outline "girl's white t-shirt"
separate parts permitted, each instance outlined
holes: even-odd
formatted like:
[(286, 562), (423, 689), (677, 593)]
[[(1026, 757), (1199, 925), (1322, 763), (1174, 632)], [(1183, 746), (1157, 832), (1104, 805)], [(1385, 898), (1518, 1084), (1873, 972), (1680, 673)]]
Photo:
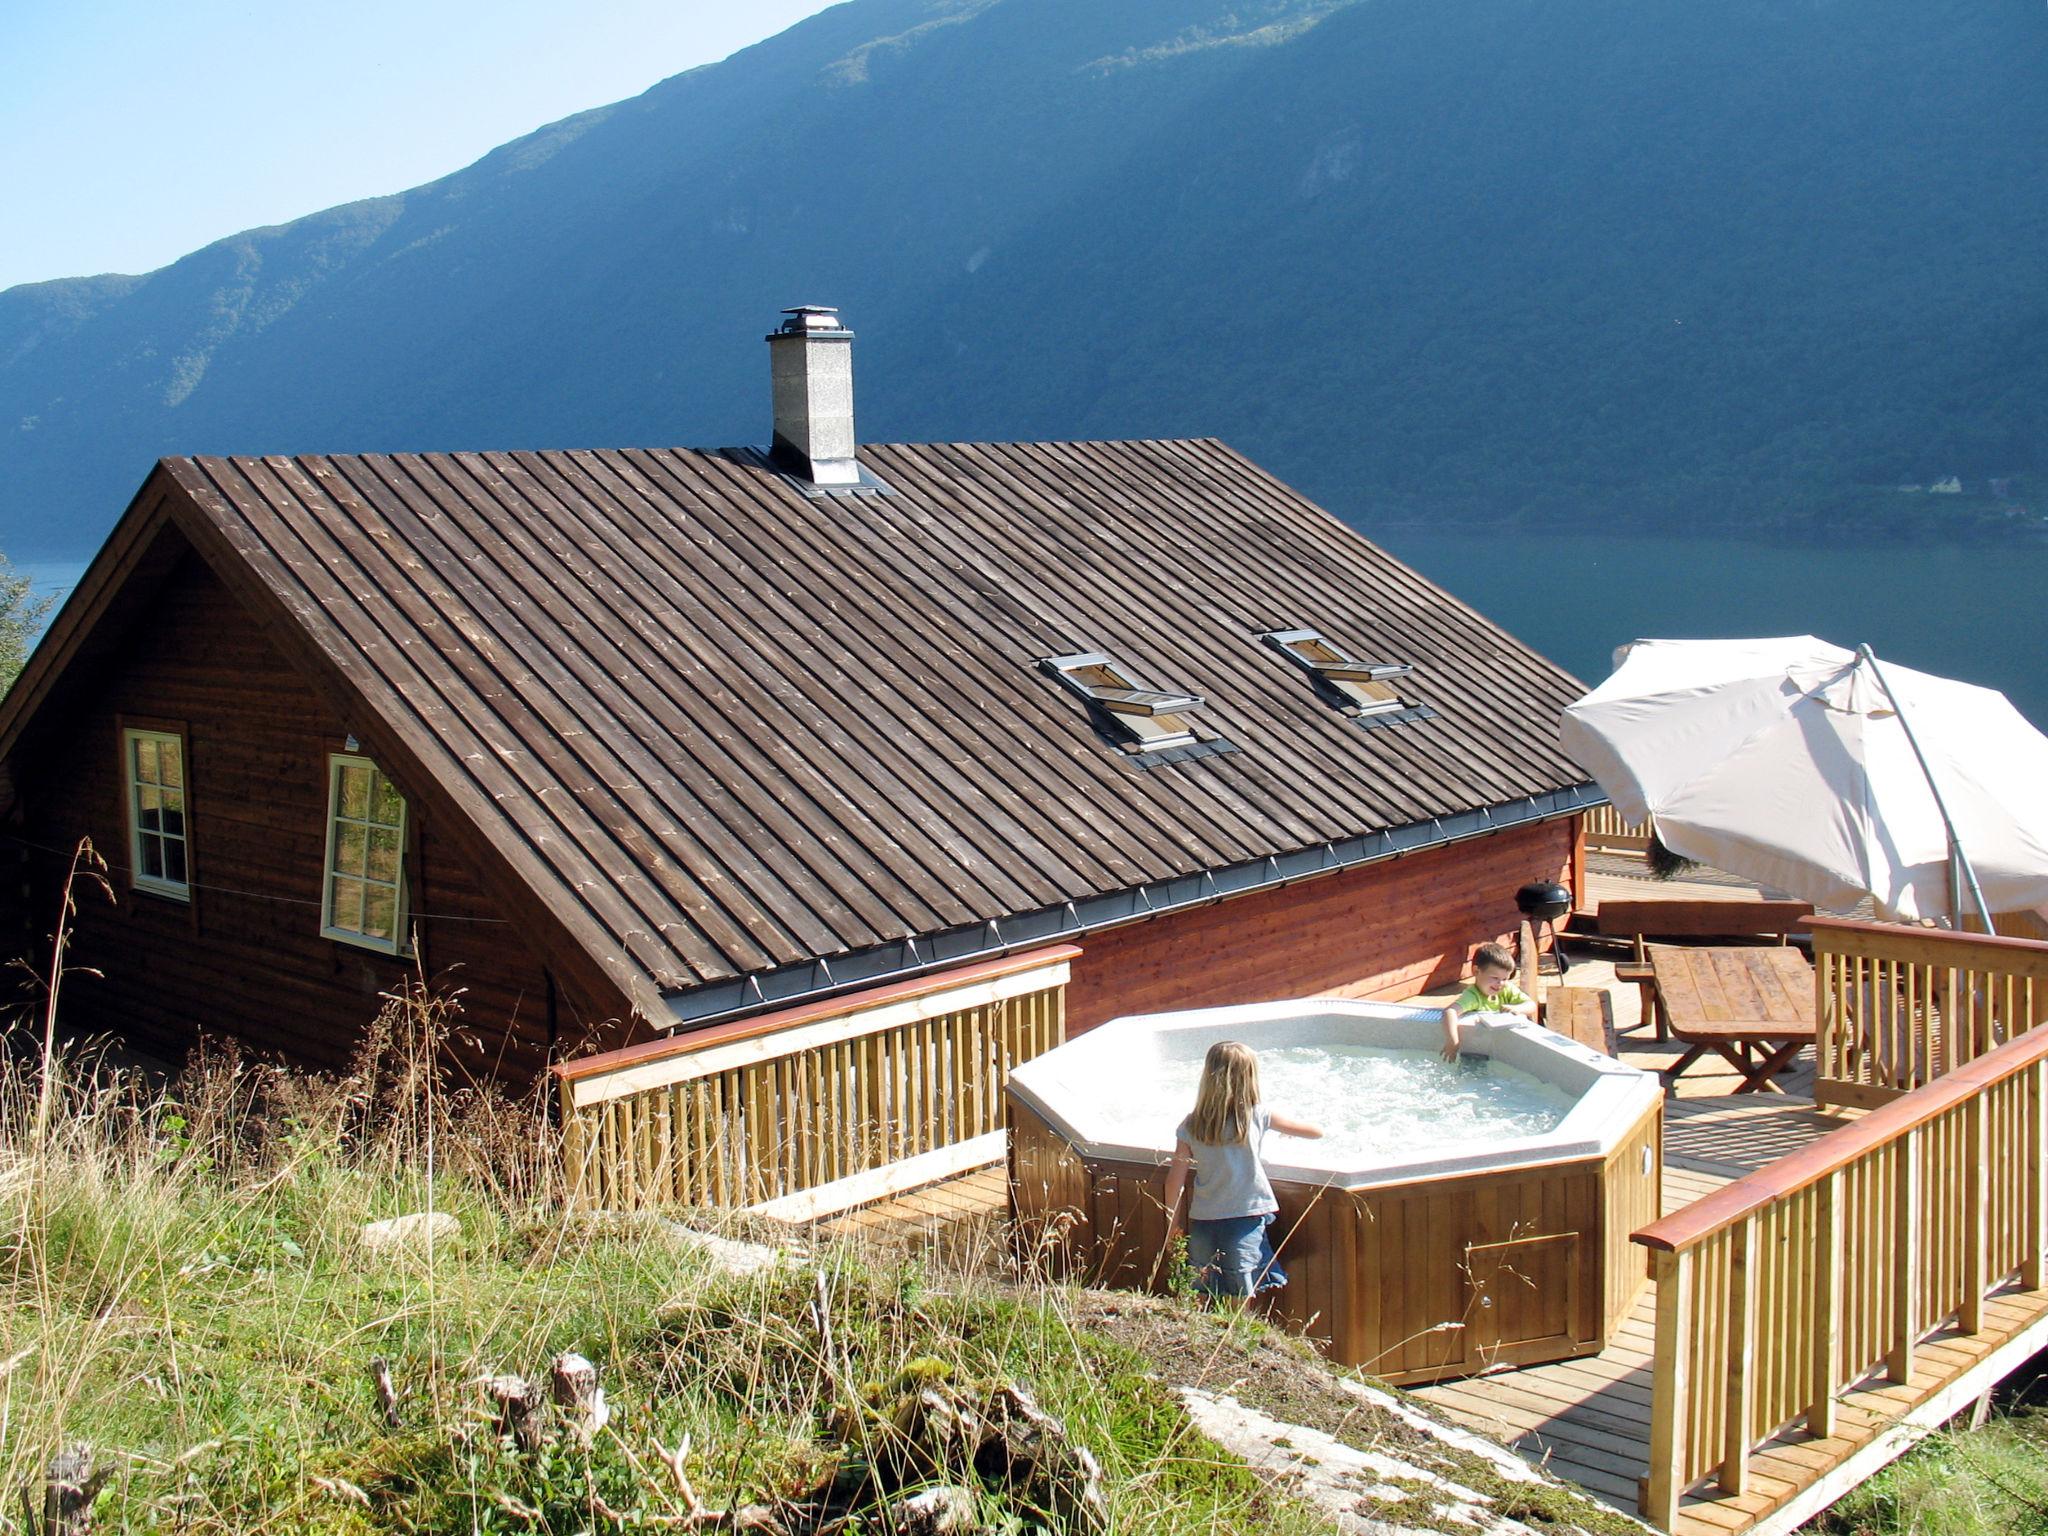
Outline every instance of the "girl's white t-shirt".
[(1277, 1202), (1258, 1153), (1272, 1116), (1261, 1107), (1253, 1108), (1251, 1134), (1244, 1142), (1214, 1144), (1202, 1142), (1191, 1136), (1190, 1119), (1184, 1119), (1176, 1129), (1176, 1138), (1191, 1147), (1194, 1163), (1194, 1182), (1189, 1211), (1190, 1220), (1222, 1220), (1277, 1212)]

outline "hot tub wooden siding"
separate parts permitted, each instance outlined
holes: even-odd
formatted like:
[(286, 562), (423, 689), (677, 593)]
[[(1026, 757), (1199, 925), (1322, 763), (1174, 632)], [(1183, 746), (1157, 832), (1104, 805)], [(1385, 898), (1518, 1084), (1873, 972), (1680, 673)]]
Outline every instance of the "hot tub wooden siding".
[[(1355, 1191), (1276, 1182), (1280, 1211), (1274, 1230), (1290, 1279), (1274, 1311), (1336, 1360), (1397, 1384), (1474, 1374), (1495, 1364), (1527, 1364), (1599, 1352), (1647, 1283), (1646, 1260), (1629, 1235), (1661, 1214), (1661, 1104), (1651, 1107), (1607, 1158), (1474, 1173)], [(1164, 1167), (1084, 1159), (1030, 1108), (1011, 1098), (1010, 1188), (1020, 1244), (1029, 1256), (1055, 1274), (1118, 1288), (1164, 1290)]]

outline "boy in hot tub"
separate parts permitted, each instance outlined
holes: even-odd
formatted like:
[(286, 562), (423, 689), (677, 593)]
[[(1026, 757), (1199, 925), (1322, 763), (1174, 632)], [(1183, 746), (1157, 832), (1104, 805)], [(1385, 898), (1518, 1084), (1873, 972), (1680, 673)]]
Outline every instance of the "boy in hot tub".
[(1516, 968), (1512, 956), (1498, 943), (1484, 943), (1477, 948), (1473, 957), (1473, 979), (1450, 1007), (1443, 1011), (1444, 1042), (1441, 1053), (1447, 1062), (1456, 1062), (1460, 1051), (1460, 1019), (1471, 1014), (1502, 1013), (1520, 1014), (1534, 1021), (1537, 1014), (1537, 1004), (1521, 991), (1511, 979)]

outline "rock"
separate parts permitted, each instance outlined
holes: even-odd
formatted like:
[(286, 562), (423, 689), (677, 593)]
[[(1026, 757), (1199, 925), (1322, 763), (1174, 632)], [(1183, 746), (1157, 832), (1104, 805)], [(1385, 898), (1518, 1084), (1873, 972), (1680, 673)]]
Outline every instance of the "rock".
[(361, 1230), (361, 1244), (366, 1253), (379, 1253), (446, 1243), (460, 1236), (462, 1228), (458, 1218), (448, 1212), (422, 1212), (366, 1223)]
[(663, 1227), (669, 1239), (678, 1246), (699, 1255), (718, 1271), (738, 1277), (753, 1275), (785, 1261), (796, 1262), (800, 1257), (791, 1251), (762, 1244), (731, 1239), (700, 1231), (675, 1222), (666, 1222)]
[(955, 1486), (941, 1486), (893, 1501), (882, 1511), (881, 1528), (898, 1536), (973, 1536), (984, 1529), (976, 1517), (975, 1498), (969, 1490)]
[[(1537, 1536), (1530, 1526), (1497, 1513), (1488, 1497), (1426, 1467), (1384, 1452), (1360, 1450), (1320, 1430), (1282, 1422), (1227, 1397), (1184, 1386), (1178, 1389), (1181, 1401), (1200, 1432), (1262, 1473), (1286, 1483), (1298, 1496), (1324, 1510), (1346, 1536), (1386, 1536), (1463, 1529), (1495, 1536)], [(1368, 1500), (1381, 1507), (1371, 1516), (1359, 1513), (1360, 1502)], [(1424, 1426), (1433, 1434), (1440, 1427), (1425, 1419)]]
[(1438, 1421), (1419, 1411), (1393, 1394), (1346, 1377), (1339, 1377), (1336, 1383), (1342, 1390), (1411, 1427), (1428, 1434), (1487, 1462), (1503, 1481), (1542, 1484), (1546, 1479), (1510, 1450), (1474, 1432)]

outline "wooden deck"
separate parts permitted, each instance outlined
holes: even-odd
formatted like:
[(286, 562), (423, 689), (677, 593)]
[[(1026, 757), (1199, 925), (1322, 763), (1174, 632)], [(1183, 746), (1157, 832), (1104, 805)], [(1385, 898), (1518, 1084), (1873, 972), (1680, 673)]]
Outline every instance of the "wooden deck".
[[(1818, 1440), (1796, 1426), (1774, 1440), (1751, 1462), (1748, 1492), (1739, 1497), (1721, 1495), (1710, 1479), (1681, 1504), (1677, 1536), (1775, 1535), (1795, 1529), (1974, 1399), (2048, 1343), (2048, 1303), (2039, 1298), (2003, 1292), (1986, 1303), (1983, 1330), (1972, 1337), (1947, 1328), (1918, 1347), (1911, 1381), (1893, 1385), (1876, 1374), (1840, 1398), (1836, 1434)], [(1597, 1357), (1416, 1388), (1417, 1395), (1460, 1424), (1500, 1441), (1623, 1512), (1637, 1514), (1638, 1482), (1649, 1463), (1654, 1291), (1646, 1293), (1613, 1345)], [(1674, 1099), (1667, 1103), (1665, 1209), (1678, 1208), (1807, 1143), (1841, 1122), (1800, 1098)]]
[[(1415, 1388), (1416, 1394), (1454, 1420), (1513, 1447), (1529, 1459), (1633, 1516), (1637, 1509), (1637, 1480), (1648, 1468), (1654, 1292), (1647, 1290), (1613, 1344), (1599, 1356)], [(1809, 1099), (1787, 1096), (1712, 1099), (1696, 1096), (1667, 1100), (1664, 1210), (1676, 1210), (1766, 1163), (1818, 1138), (1840, 1121), (1815, 1111)], [(1725, 1530), (1742, 1527), (1709, 1524), (1701, 1529)]]
[(823, 1221), (815, 1227), (819, 1236), (924, 1254), (950, 1264), (972, 1263), (1007, 1241), (1008, 1194), (1006, 1168), (997, 1164)]
[[(2008, 1284), (1983, 1299), (1979, 1331), (1965, 1335), (1955, 1320), (1912, 1345), (1907, 1380), (1888, 1381), (1883, 1368), (1833, 1391), (1832, 1425), (1817, 1436), (1799, 1418), (1749, 1456), (1742, 1493), (1725, 1495), (1711, 1475), (1679, 1500), (1674, 1536), (1782, 1536), (1803, 1524), (2048, 1346), (2048, 1294)], [(1501, 1442), (1632, 1517), (1652, 1458), (1652, 1387), (1657, 1297), (1649, 1287), (1607, 1350), (1595, 1357), (1515, 1369), (1412, 1389), (1451, 1419)], [(1860, 1112), (1816, 1109), (1814, 1053), (1809, 1048), (1776, 1081), (1783, 1093), (1731, 1096), (1739, 1076), (1719, 1061), (1700, 1063), (1667, 1096), (1663, 1205), (1669, 1214), (1806, 1148)], [(1002, 1169), (993, 1168), (828, 1222), (822, 1231), (930, 1249), (956, 1257), (989, 1252), (1001, 1241), (1005, 1200)], [(1605, 990), (1612, 1004), (1621, 1059), (1655, 1072), (1683, 1052), (1679, 1042), (1657, 1043), (1641, 1019), (1637, 988), (1615, 982), (1609, 950), (1573, 945), (1569, 984)], [(1755, 887), (1699, 881), (1733, 900), (1757, 895)], [(1641, 895), (1642, 882), (1622, 872), (1608, 895)]]
[[(1807, 1521), (2048, 1344), (2048, 1306), (2035, 1299), (2001, 1293), (1986, 1304), (1983, 1333), (1968, 1338), (1949, 1328), (1918, 1347), (1912, 1381), (1895, 1386), (1876, 1376), (1842, 1397), (1835, 1435), (1817, 1440), (1795, 1426), (1752, 1461), (1748, 1492), (1739, 1498), (1719, 1496), (1710, 1480), (1682, 1505), (1677, 1536), (1778, 1536)], [(1654, 1288), (1647, 1290), (1609, 1350), (1593, 1357), (1420, 1387), (1414, 1393), (1454, 1421), (1490, 1436), (1626, 1514), (1637, 1514), (1638, 1483), (1649, 1463)], [(1707, 1073), (1667, 1101), (1664, 1206), (1670, 1212), (1810, 1143), (1844, 1121), (1797, 1094), (1728, 1096), (1732, 1072), (1717, 1094)], [(1007, 1201), (1004, 1169), (997, 1165), (820, 1223), (818, 1234), (918, 1252), (952, 1264), (973, 1264), (1003, 1243)], [(1623, 1035), (1624, 1056), (1651, 1066), (1677, 1048)], [(1789, 1082), (1811, 1084), (1810, 1064)]]

